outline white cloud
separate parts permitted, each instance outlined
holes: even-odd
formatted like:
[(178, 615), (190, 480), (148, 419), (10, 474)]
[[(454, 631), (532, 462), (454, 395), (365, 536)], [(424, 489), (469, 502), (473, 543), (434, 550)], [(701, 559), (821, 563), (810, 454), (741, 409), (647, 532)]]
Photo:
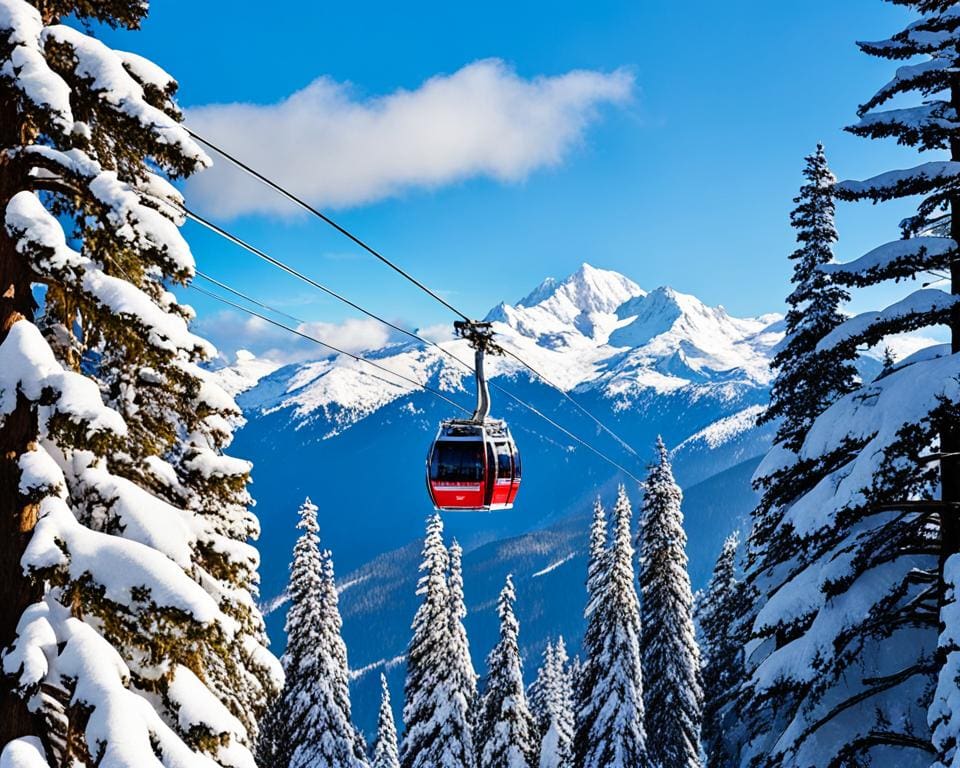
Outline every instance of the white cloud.
[(418, 335), (429, 341), (438, 342), (447, 341), (454, 338), (454, 331), (451, 323), (443, 323), (428, 326), (417, 329)]
[[(343, 208), (371, 202), (417, 187), (433, 188), (474, 177), (489, 177), (506, 182), (522, 180), (538, 168), (557, 165), (581, 139), (587, 126), (597, 117), (599, 105), (623, 102), (630, 98), (635, 80), (625, 69), (607, 73), (579, 69), (556, 77), (522, 78), (499, 59), (475, 61), (452, 74), (434, 76), (417, 88), (369, 98), (358, 97), (350, 86), (322, 77), (277, 104), (213, 104), (188, 110), (187, 119), (192, 128), (258, 168), (317, 205)], [(253, 213), (291, 215), (298, 211), (289, 202), (219, 160), (214, 167), (188, 181), (187, 194), (200, 210), (227, 217)]]
[(383, 347), (390, 339), (390, 333), (388, 328), (379, 322), (372, 319), (348, 319), (342, 323), (336, 324), (324, 322), (311, 322), (302, 324), (298, 330), (347, 352), (358, 353)]
[[(196, 325), (197, 331), (215, 343), (223, 361), (232, 362), (239, 350), (248, 350), (261, 359), (281, 364), (320, 359), (333, 353), (317, 344), (299, 337), (258, 318), (242, 316), (235, 312), (227, 310), (199, 318)], [(392, 338), (388, 328), (371, 319), (348, 319), (341, 323), (311, 322), (299, 325), (298, 330), (347, 352), (356, 354), (384, 347)]]

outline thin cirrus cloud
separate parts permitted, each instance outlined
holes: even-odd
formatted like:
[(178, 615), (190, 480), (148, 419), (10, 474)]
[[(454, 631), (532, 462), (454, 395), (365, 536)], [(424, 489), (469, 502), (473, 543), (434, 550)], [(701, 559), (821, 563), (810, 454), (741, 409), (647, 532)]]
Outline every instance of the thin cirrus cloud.
[[(480, 176), (504, 182), (521, 181), (538, 169), (558, 165), (579, 142), (604, 105), (626, 103), (633, 93), (634, 76), (624, 68), (608, 73), (580, 69), (552, 77), (523, 78), (500, 59), (486, 59), (470, 64), (451, 74), (434, 76), (414, 90), (399, 90), (386, 95), (361, 99), (348, 85), (322, 77), (277, 104), (213, 104), (190, 109), (187, 118), (192, 128), (286, 185), (315, 205), (344, 208), (375, 202), (415, 188), (433, 188)], [(223, 161), (188, 182), (187, 193), (193, 201), (207, 211), (227, 218), (248, 214), (292, 215), (297, 211), (285, 199), (250, 180), (239, 180), (238, 173)]]

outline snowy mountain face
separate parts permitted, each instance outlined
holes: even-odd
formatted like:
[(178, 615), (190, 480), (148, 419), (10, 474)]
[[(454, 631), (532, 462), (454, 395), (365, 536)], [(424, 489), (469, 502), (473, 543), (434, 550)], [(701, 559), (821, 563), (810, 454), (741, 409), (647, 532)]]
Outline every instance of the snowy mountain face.
[[(777, 315), (746, 319), (731, 318), (722, 307), (710, 308), (694, 297), (664, 287), (648, 293), (623, 275), (585, 265), (562, 282), (549, 278), (515, 306), (501, 304), (486, 316), (503, 343), (553, 382), (574, 393), (594, 393), (622, 410), (642, 396), (703, 387), (733, 400), (743, 389), (767, 387), (770, 381), (769, 358), (782, 333)], [(240, 398), (245, 410), (263, 415), (287, 411), (294, 430), (321, 421), (327, 425), (329, 438), (389, 404), (407, 397), (411, 387), (352, 361), (328, 360), (289, 366), (266, 378)], [(472, 396), (472, 376), (438, 349), (407, 344), (381, 350), (375, 357), (389, 369), (418, 380), (431, 382), (469, 406)], [(511, 357), (488, 359), (489, 376), (513, 378), (532, 375)], [(461, 360), (472, 361), (472, 352), (463, 340), (441, 342), (441, 346)], [(247, 358), (239, 362), (238, 380), (254, 369), (254, 362)]]
[[(500, 304), (488, 314), (500, 342), (569, 393), (628, 442), (645, 459), (639, 462), (556, 392), (510, 357), (488, 359), (488, 376), (642, 478), (657, 433), (673, 448), (677, 480), (692, 493), (685, 508), (695, 588), (701, 586), (724, 539), (756, 501), (747, 478), (770, 444), (771, 429), (754, 427), (754, 418), (768, 398), (771, 352), (783, 335), (779, 316), (741, 319), (666, 287), (647, 292), (623, 275), (585, 265), (564, 280), (548, 279), (515, 305)], [(234, 391), (248, 387), (238, 398), (248, 422), (235, 441), (234, 452), (254, 460), (254, 493), (262, 522), (263, 596), (268, 600), (284, 591), (298, 505), (307, 494), (318, 504), (322, 543), (333, 550), (341, 580), (352, 584), (342, 595), (351, 665), (355, 670), (403, 655), (413, 608), (418, 540), (431, 509), (424, 486), (424, 457), (440, 420), (455, 415), (449, 405), (347, 359), (325, 359), (273, 369), (247, 357), (223, 374)], [(548, 632), (563, 631), (575, 648), (582, 605), (583, 556), (590, 505), (599, 491), (611, 502), (617, 483), (627, 478), (529, 411), (494, 391), (493, 415), (508, 418), (524, 458), (524, 480), (515, 510), (506, 513), (446, 515), (447, 538), (457, 537), (465, 549), (467, 599), (481, 628), (472, 648), (479, 668), (495, 631), (494, 587), (510, 567), (517, 577), (518, 607), (523, 621), (525, 591), (537, 605), (538, 623), (520, 632), (527, 651), (541, 647)], [(437, 348), (408, 344), (388, 346), (373, 355), (385, 368), (428, 383), (468, 409), (473, 405), (473, 377)], [(443, 350), (470, 362), (473, 354), (463, 340), (442, 341)], [(371, 686), (371, 702), (357, 701), (359, 717), (376, 713), (376, 686)], [(282, 642), (282, 610), (269, 617), (275, 640)], [(627, 481), (635, 503), (641, 499), (638, 487)]]

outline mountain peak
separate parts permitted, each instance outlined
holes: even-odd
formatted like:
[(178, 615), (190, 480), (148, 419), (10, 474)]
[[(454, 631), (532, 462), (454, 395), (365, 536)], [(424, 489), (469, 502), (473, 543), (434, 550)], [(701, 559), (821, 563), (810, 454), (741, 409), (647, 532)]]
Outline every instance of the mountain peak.
[(515, 306), (501, 304), (488, 314), (487, 319), (506, 323), (523, 334), (536, 338), (551, 338), (550, 345), (564, 345), (572, 339), (583, 336), (594, 338), (606, 335), (616, 322), (616, 309), (632, 298), (645, 295), (644, 291), (634, 282), (618, 272), (596, 268), (585, 262), (576, 271), (560, 281), (550, 276)]
[[(554, 277), (551, 276), (546, 278), (530, 293), (518, 301), (516, 306), (521, 307), (530, 307), (538, 304), (551, 296), (555, 290), (558, 282)], [(504, 303), (502, 301), (499, 307), (503, 307)]]
[(597, 268), (584, 262), (577, 270), (561, 281), (549, 276), (532, 292), (518, 303), (518, 307), (530, 308), (536, 306), (552, 305), (545, 308), (553, 310), (564, 308), (563, 315), (569, 317), (570, 310), (577, 309), (575, 314), (598, 312), (612, 313), (622, 304), (632, 298), (645, 295), (644, 291), (630, 279), (615, 271)]

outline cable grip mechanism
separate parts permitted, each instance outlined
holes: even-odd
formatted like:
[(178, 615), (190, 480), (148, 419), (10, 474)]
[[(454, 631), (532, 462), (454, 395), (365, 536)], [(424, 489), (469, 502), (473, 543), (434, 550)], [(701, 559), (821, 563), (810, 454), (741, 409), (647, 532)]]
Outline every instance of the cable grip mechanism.
[(475, 351), (475, 371), (477, 390), (477, 406), (470, 420), (482, 425), (489, 417), (491, 402), (488, 383), (485, 376), (484, 365), (484, 354), (503, 355), (504, 351), (493, 339), (492, 323), (481, 321), (455, 321), (454, 325), (457, 336), (466, 340)]

